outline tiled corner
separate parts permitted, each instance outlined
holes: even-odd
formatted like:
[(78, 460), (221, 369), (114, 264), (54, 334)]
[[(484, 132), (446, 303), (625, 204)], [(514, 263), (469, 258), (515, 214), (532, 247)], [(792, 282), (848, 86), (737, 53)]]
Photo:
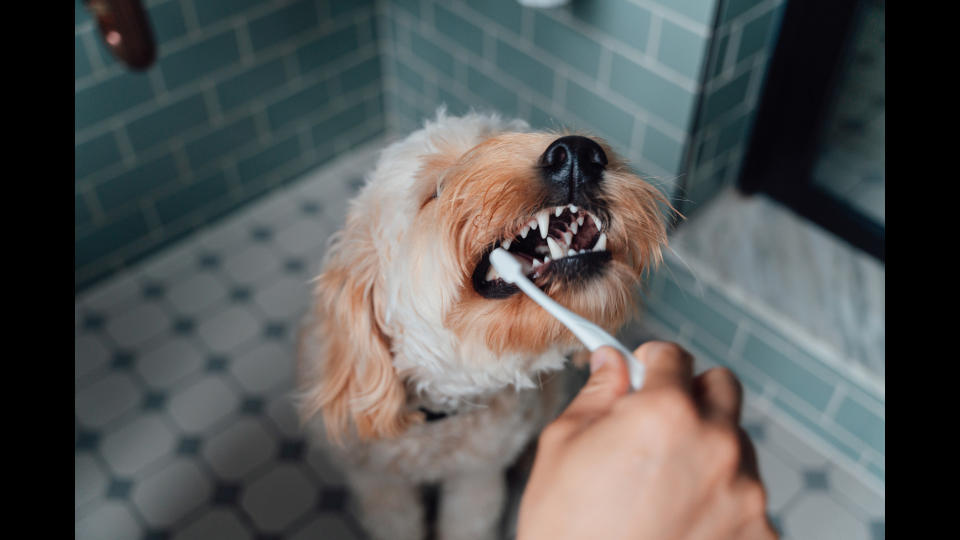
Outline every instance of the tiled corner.
[[(145, 72), (131, 72), (112, 58), (81, 0), (77, 0), (75, 94), (76, 290), (83, 289), (239, 207), (313, 166), (329, 161), (336, 151), (327, 142), (335, 132), (340, 147), (357, 146), (384, 131), (379, 59), (373, 36), (374, 0), (332, 6), (313, 0), (274, 2), (204, 2), (154, 1), (146, 6), (158, 45), (158, 61)], [(327, 120), (349, 111), (348, 130)]]

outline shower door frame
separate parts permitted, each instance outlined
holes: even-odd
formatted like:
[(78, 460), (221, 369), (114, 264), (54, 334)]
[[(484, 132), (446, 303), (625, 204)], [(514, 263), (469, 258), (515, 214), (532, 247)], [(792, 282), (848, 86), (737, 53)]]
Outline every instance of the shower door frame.
[(738, 189), (745, 194), (763, 193), (856, 247), (884, 262), (884, 226), (869, 218), (859, 210), (813, 183), (813, 169), (820, 150), (832, 96), (839, 81), (861, 3), (856, 0), (789, 0), (784, 13), (777, 45), (771, 62), (758, 109), (757, 118), (738, 183)]

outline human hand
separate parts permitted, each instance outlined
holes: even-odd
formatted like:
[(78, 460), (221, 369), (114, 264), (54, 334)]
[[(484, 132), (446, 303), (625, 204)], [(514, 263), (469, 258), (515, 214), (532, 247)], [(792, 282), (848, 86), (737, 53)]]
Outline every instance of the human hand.
[(777, 539), (765, 513), (766, 495), (758, 475), (755, 453), (746, 433), (739, 427), (742, 388), (730, 370), (715, 367), (693, 378), (693, 358), (672, 342), (647, 342), (633, 353), (647, 367), (644, 387), (630, 394), (627, 369), (619, 353), (605, 346), (591, 356), (591, 377), (565, 411), (542, 432), (533, 469), (521, 502), (517, 540), (601, 539)]

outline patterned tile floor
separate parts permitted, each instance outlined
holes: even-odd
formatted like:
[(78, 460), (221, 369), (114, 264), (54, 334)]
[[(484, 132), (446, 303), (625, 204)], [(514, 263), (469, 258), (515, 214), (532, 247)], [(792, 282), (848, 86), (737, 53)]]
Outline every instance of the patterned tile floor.
[[(79, 296), (76, 301), (75, 417), (75, 523), (77, 539), (171, 538), (186, 539), (296, 538), (359, 539), (365, 536), (349, 511), (342, 476), (319, 457), (299, 431), (288, 396), (292, 381), (293, 342), (297, 321), (307, 306), (307, 282), (317, 269), (328, 236), (342, 223), (350, 194), (356, 190), (371, 161), (371, 146), (345, 157), (216, 226), (202, 232)], [(884, 497), (848, 474), (748, 401), (744, 423), (757, 442), (762, 474), (768, 486), (771, 515), (787, 539), (875, 539), (884, 537)]]

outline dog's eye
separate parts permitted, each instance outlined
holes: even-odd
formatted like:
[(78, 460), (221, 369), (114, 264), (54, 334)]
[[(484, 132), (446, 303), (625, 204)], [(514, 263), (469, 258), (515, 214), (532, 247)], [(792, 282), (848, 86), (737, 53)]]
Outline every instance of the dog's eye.
[(431, 196), (422, 203), (420, 209), (422, 209), (428, 204), (439, 197), (437, 192), (433, 192)]

